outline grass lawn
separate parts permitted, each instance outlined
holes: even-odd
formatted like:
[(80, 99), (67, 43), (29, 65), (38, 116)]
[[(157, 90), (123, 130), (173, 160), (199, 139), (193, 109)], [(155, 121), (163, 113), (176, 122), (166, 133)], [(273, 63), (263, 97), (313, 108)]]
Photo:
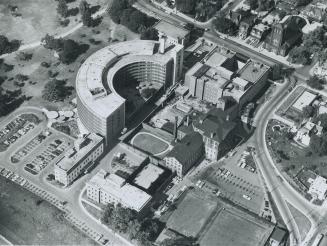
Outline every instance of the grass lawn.
[(284, 124), (276, 120), (270, 120), (268, 124), (266, 133), (266, 137), (268, 144), (268, 148), (271, 154), (277, 165), (281, 170), (286, 171), (289, 176), (293, 178), (302, 168), (306, 168), (312, 170), (320, 175), (327, 177), (327, 161), (325, 156), (320, 156), (315, 154), (311, 151), (310, 147), (305, 148), (299, 146), (295, 143), (287, 138), (285, 132), (287, 128), (282, 129), (284, 130), (277, 130), (273, 131), (272, 128), (275, 125), (279, 125), (283, 126)]
[(131, 144), (141, 149), (154, 155), (158, 154), (168, 149), (169, 145), (158, 138), (147, 133), (139, 133), (132, 139)]
[(217, 203), (212, 200), (206, 199), (207, 200), (202, 199), (193, 193), (189, 192), (178, 206), (178, 209), (173, 212), (167, 223), (167, 227), (179, 232), (186, 236), (197, 237), (198, 235), (205, 225), (210, 217), (213, 213), (217, 206)]
[(264, 245), (271, 233), (273, 228), (273, 225), (252, 218), (248, 215), (239, 211), (232, 209), (222, 209), (215, 218), (209, 229), (205, 233), (202, 238), (200, 242), (201, 246), (210, 246), (214, 245), (219, 246), (259, 246)]
[(62, 212), (45, 201), (42, 200), (33, 194), (14, 183), (8, 181), (2, 177), (0, 177), (0, 189), (1, 193), (0, 206), (0, 234), (5, 237), (14, 244), (35, 245), (76, 245), (80, 244), (89, 245), (97, 245), (93, 241), (72, 227), (63, 217)]
[[(59, 17), (56, 10), (57, 6), (57, 2), (52, 0), (1, 0), (0, 7), (0, 34), (6, 35), (8, 38), (22, 40), (25, 44), (38, 41), (48, 33), (52, 35), (55, 34), (67, 31), (80, 22), (80, 14), (68, 17), (70, 24), (66, 27), (62, 27), (59, 22)], [(16, 17), (12, 15), (8, 6), (9, 5), (18, 7), (16, 13), (22, 15)], [(105, 5), (109, 1), (103, 0), (91, 0), (92, 5)], [(69, 9), (78, 7), (81, 0), (77, 0), (68, 4)]]
[(306, 236), (310, 229), (311, 225), (311, 224), (307, 217), (302, 213), (290, 204), (288, 202), (287, 204), (295, 221), (299, 228), (299, 230), (302, 240), (304, 240)]
[[(2, 74), (2, 76), (7, 76), (7, 80), (2, 84), (2, 88), (11, 90), (20, 89), (30, 100), (24, 102), (24, 106), (35, 106), (43, 108), (44, 107), (50, 110), (71, 110), (72, 106), (68, 103), (75, 97), (75, 90), (73, 90), (72, 95), (68, 97), (65, 101), (59, 102), (48, 102), (42, 98), (42, 91), (46, 82), (52, 79), (49, 74), (50, 70), (52, 74), (57, 74), (55, 78), (67, 81), (67, 86), (75, 87), (76, 75), (80, 66), (86, 58), (96, 51), (108, 45), (115, 40), (127, 40), (139, 38), (139, 35), (132, 32), (123, 26), (114, 24), (108, 15), (105, 15), (98, 26), (90, 28), (86, 27), (82, 27), (66, 38), (74, 40), (81, 44), (86, 44), (90, 46), (87, 51), (79, 56), (74, 62), (68, 65), (61, 64), (58, 62), (58, 58), (54, 57), (54, 51), (48, 50), (41, 46), (25, 52), (34, 54), (31, 59), (26, 61), (22, 61), (15, 55), (11, 55), (5, 58), (6, 63), (14, 65), (14, 70)], [(27, 75), (29, 77), (24, 86), (18, 87), (15, 83), (17, 74)], [(44, 67), (40, 64), (43, 62), (49, 63), (49, 67)], [(57, 1), (51, 0), (52, 4)], [(101, 0), (96, 0), (95, 3)], [(49, 0), (45, 0), (47, 3)]]

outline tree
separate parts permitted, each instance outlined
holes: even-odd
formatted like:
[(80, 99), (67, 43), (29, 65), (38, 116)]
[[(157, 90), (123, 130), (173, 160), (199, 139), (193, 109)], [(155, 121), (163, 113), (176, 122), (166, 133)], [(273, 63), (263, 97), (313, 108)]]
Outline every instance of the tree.
[(302, 112), (302, 116), (305, 118), (309, 118), (314, 116), (316, 110), (314, 109), (316, 108), (310, 105), (306, 105), (308, 106), (303, 107)]
[(222, 3), (221, 1), (217, 1), (213, 2), (209, 0), (200, 0), (196, 5), (195, 9), (196, 13), (196, 19), (198, 19), (202, 21), (206, 21), (208, 20), (215, 15), (218, 10), (222, 8)]
[(43, 42), (44, 47), (48, 49), (52, 49), (58, 51), (60, 51), (63, 47), (63, 43), (64, 43), (63, 39), (59, 38), (59, 39), (54, 38), (54, 37), (49, 35), (47, 33), (45, 37), (41, 39), (42, 44)]
[(261, 11), (266, 11), (274, 7), (274, 0), (259, 0), (258, 3), (258, 10)]
[(217, 30), (222, 33), (230, 35), (234, 35), (235, 34), (237, 30), (237, 26), (236, 25), (232, 20), (222, 17), (217, 17), (214, 24)]
[(324, 114), (321, 114), (316, 117), (315, 116), (314, 123), (318, 124), (320, 121), (320, 124), (323, 128), (325, 132), (327, 129), (327, 113), (322, 113)]
[(65, 64), (69, 64), (74, 61), (75, 61), (78, 56), (85, 51), (86, 46), (84, 45), (80, 45), (76, 42), (74, 40), (68, 39), (69, 40), (64, 40), (63, 45), (63, 47), (60, 53), (59, 54), (59, 60)]
[(83, 15), (84, 15), (86, 11), (88, 11), (90, 9), (90, 5), (87, 1), (83, 0), (83, 2), (82, 0), (79, 6), (79, 10), (82, 16)]
[(89, 4), (85, 0), (81, 2), (79, 6), (79, 10), (81, 14), (82, 18), (83, 25), (88, 27), (92, 26), (93, 22), (91, 9)]
[(9, 41), (7, 37), (3, 35), (0, 35), (0, 56), (1, 54), (10, 53), (16, 51), (20, 47), (21, 41), (17, 40), (15, 40)]
[(324, 88), (324, 84), (326, 84), (326, 80), (322, 78), (319, 78), (319, 77), (315, 75), (311, 77), (310, 78), (307, 82), (308, 85), (313, 88), (318, 90), (322, 90)]
[(184, 0), (176, 0), (175, 2), (177, 10), (184, 13), (190, 13), (194, 12), (195, 8), (196, 1)]
[(0, 116), (4, 116), (7, 115), (17, 108), (24, 102), (25, 96), (22, 95), (22, 93), (20, 89), (12, 91), (6, 90), (4, 90), (1, 86), (0, 88)]
[(250, 8), (250, 9), (255, 10), (258, 8), (258, 0), (250, 0), (248, 1)]
[(143, 40), (158, 40), (158, 32), (155, 28), (151, 27), (146, 29), (142, 32), (141, 33), (141, 37), (139, 37)]
[(46, 100), (52, 102), (58, 101), (62, 101), (72, 94), (73, 87), (70, 87), (66, 86), (66, 82), (67, 81), (54, 79), (48, 82), (47, 82), (44, 88), (42, 93), (42, 97)]
[(68, 16), (68, 12), (69, 13), (67, 4), (65, 0), (58, 0), (57, 13), (63, 17), (65, 18)]
[(306, 65), (310, 64), (311, 60), (311, 56), (312, 54), (307, 47), (303, 46), (298, 46), (293, 48), (289, 53), (289, 59), (291, 63), (302, 64), (302, 65)]
[(314, 153), (318, 154), (318, 155), (322, 156), (327, 154), (327, 134), (325, 133), (320, 137), (316, 135), (312, 135), (310, 141), (310, 147)]

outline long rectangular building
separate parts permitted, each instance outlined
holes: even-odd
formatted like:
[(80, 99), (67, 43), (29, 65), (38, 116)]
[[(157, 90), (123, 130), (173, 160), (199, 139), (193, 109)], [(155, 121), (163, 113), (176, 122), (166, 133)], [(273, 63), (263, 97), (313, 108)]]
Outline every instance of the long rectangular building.
[(74, 147), (67, 151), (66, 155), (58, 161), (55, 165), (54, 171), (55, 175), (55, 180), (64, 185), (64, 186), (68, 186), (70, 184), (84, 171), (87, 166), (91, 165), (102, 155), (104, 148), (104, 140), (102, 136), (92, 133), (75, 141)]
[(98, 203), (102, 204), (106, 204), (110, 203), (117, 204), (119, 203), (123, 206), (134, 210), (139, 212), (151, 201), (152, 197), (148, 194), (140, 189), (128, 183), (127, 183), (125, 179), (115, 174), (111, 174), (102, 169), (94, 176), (92, 178), (86, 185), (87, 189), (87, 197), (91, 200)]

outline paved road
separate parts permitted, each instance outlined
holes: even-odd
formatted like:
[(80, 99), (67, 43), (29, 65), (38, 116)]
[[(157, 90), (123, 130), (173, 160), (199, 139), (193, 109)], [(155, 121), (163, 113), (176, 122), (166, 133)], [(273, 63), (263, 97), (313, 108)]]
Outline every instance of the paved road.
[[(310, 203), (300, 194), (283, 178), (281, 174), (274, 165), (267, 148), (265, 140), (265, 136), (266, 126), (269, 119), (281, 100), (287, 96), (287, 92), (291, 85), (289, 80), (276, 90), (269, 102), (261, 108), (256, 117), (256, 124), (258, 127), (255, 134), (250, 140), (257, 149), (257, 164), (261, 171), (280, 213), (288, 228), (291, 234), (291, 245), (301, 245), (301, 236), (299, 230), (287, 205), (286, 201), (303, 213), (311, 222), (312, 226), (307, 236), (302, 245), (308, 245), (312, 239), (319, 231), (323, 230), (325, 223), (321, 222), (325, 217), (325, 209), (314, 205)], [(214, 31), (207, 31), (204, 35), (207, 39), (224, 45), (244, 55), (262, 62), (268, 65), (273, 66), (279, 64), (285, 67), (289, 67), (275, 59), (267, 56), (250, 48), (223, 37), (218, 36)], [(173, 14), (167, 14), (142, 0), (138, 0), (138, 7), (145, 12), (158, 18), (163, 19), (173, 24), (178, 24), (182, 21), (192, 23), (196, 26), (201, 27), (198, 23), (191, 22), (187, 19), (182, 18)], [(306, 74), (301, 73), (301, 69), (294, 72), (294, 77), (302, 83), (308, 78)]]

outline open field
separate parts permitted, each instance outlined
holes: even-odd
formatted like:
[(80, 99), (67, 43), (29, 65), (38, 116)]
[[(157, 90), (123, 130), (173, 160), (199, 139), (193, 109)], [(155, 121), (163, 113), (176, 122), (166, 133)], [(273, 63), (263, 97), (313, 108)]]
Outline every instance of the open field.
[[(64, 32), (68, 30), (79, 23), (80, 19), (80, 15), (72, 16), (68, 17), (70, 24), (66, 27), (62, 27), (59, 22), (59, 17), (56, 12), (57, 2), (52, 0), (2, 0), (0, 4), (0, 34), (6, 35), (8, 38), (22, 40), (25, 44), (38, 41), (48, 33), (52, 35), (57, 33)], [(101, 5), (101, 7), (109, 1), (103, 0), (92, 0), (92, 5)], [(78, 7), (81, 0), (78, 0), (68, 4), (69, 8), (70, 9)], [(22, 15), (14, 17), (10, 10), (9, 5), (18, 7), (17, 11), (14, 14), (17, 15)]]
[[(5, 72), (1, 75), (7, 77), (6, 81), (1, 86), (5, 89), (12, 90), (21, 89), (23, 94), (30, 98), (24, 102), (23, 106), (34, 106), (42, 108), (44, 107), (50, 110), (72, 110), (73, 106), (69, 103), (75, 96), (75, 90), (72, 91), (72, 95), (68, 97), (63, 101), (54, 102), (50, 102), (42, 98), (42, 91), (46, 83), (54, 78), (61, 80), (65, 80), (67, 86), (75, 87), (75, 81), (77, 72), (80, 66), (86, 58), (96, 51), (108, 45), (112, 42), (135, 39), (140, 36), (130, 31), (126, 27), (113, 23), (108, 15), (105, 15), (98, 26), (90, 28), (83, 26), (65, 38), (74, 40), (80, 44), (84, 44), (90, 46), (84, 53), (79, 55), (75, 61), (68, 65), (61, 64), (54, 55), (54, 51), (46, 49), (42, 46), (25, 51), (33, 55), (30, 60), (21, 60), (15, 55), (10, 55), (5, 58), (5, 62), (14, 66), (13, 70)], [(15, 84), (17, 74), (28, 75), (28, 79), (19, 86)], [(42, 62), (48, 64), (49, 67), (42, 66)], [(56, 3), (54, 0), (50, 2)], [(92, 2), (92, 4), (97, 2)], [(49, 0), (44, 1), (48, 2)], [(55, 9), (50, 10), (54, 11)]]
[(137, 147), (138, 148), (155, 155), (159, 154), (163, 152), (169, 148), (169, 144), (165, 142), (158, 137), (149, 133), (145, 132), (141, 132), (137, 134), (136, 134), (132, 140), (131, 139), (131, 144)]
[(17, 185), (0, 177), (0, 189), (1, 193), (0, 206), (0, 234), (5, 237), (14, 244), (35, 245), (72, 245), (74, 244), (95, 245), (95, 243), (72, 227), (63, 217), (62, 212), (45, 201), (42, 200), (33, 194)]
[(197, 237), (200, 232), (206, 224), (208, 220), (215, 210), (217, 205), (218, 204), (211, 200), (204, 200), (197, 196), (193, 193), (189, 192), (183, 200), (178, 206), (178, 209), (172, 214), (167, 223), (168, 227), (183, 234), (183, 235), (193, 237)]
[(214, 245), (219, 246), (260, 246), (264, 245), (271, 233), (274, 225), (267, 224), (254, 218), (252, 218), (248, 215), (239, 211), (229, 208), (221, 210), (215, 218), (208, 231), (206, 231), (200, 241), (200, 246), (210, 246)]

